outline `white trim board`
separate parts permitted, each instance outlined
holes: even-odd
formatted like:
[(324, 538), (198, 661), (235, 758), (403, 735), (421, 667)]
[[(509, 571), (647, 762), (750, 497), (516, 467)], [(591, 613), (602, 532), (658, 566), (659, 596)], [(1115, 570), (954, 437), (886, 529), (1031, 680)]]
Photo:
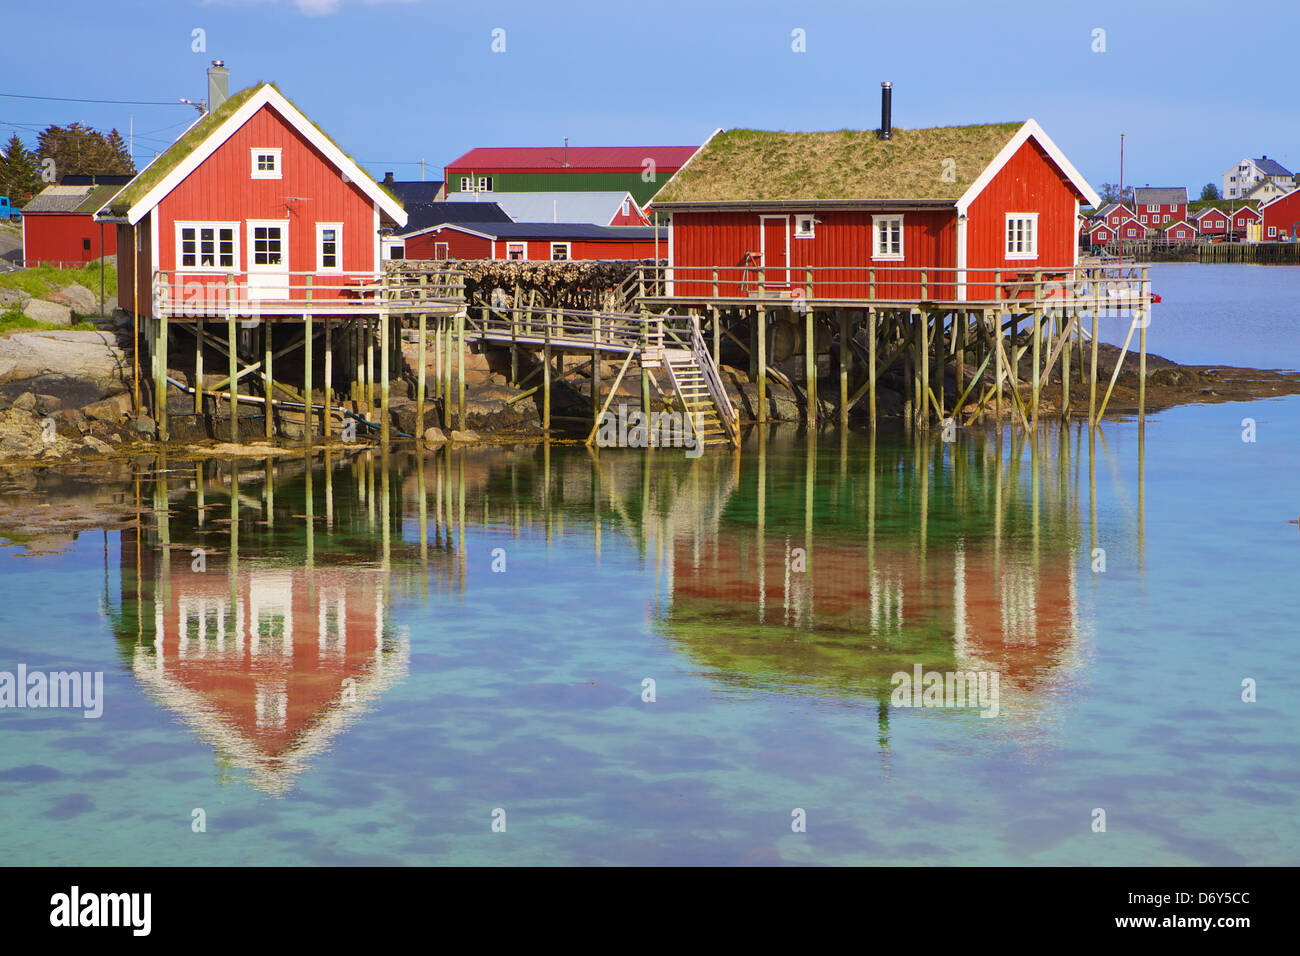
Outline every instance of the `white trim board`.
[(368, 174), (354, 163), (281, 94), (269, 84), (264, 84), (241, 106), (198, 145), (152, 189), (128, 210), (126, 218), (129, 224), (135, 224), (173, 190), (255, 115), (263, 106), (270, 106), (337, 168), (346, 180), (352, 182), (401, 227), (407, 223), (407, 214), (400, 204), (387, 195)]
[(958, 200), (956, 206), (959, 215), (966, 212), (972, 202), (1004, 167), (1026, 141), (1032, 137), (1044, 150), (1066, 177), (1082, 195), (1087, 205), (1099, 207), (1102, 200), (1034, 119), (1029, 118), (1021, 127)]

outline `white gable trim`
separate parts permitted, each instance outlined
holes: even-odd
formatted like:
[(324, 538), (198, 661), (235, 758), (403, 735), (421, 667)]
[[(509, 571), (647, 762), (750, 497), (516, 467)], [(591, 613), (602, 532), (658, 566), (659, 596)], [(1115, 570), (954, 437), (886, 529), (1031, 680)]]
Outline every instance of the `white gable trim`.
[(373, 179), (353, 162), (275, 88), (267, 84), (256, 91), (243, 105), (196, 147), (146, 195), (128, 210), (127, 223), (135, 224), (196, 169), (264, 106), (270, 106), (315, 147), (349, 180), (355, 184), (401, 227), (408, 220), (405, 210), (376, 184)]
[(451, 229), (466, 234), (490, 240), (502, 238), (494, 234), (490, 234), (467, 228), (459, 224), (446, 222), (410, 232), (399, 234), (394, 234), (391, 238), (405, 240), (445, 229)]
[(1096, 207), (1101, 205), (1101, 199), (1034, 119), (1030, 118), (1020, 128), (956, 203), (958, 214), (964, 214), (974, 200), (1010, 160), (1023, 144), (1032, 137), (1044, 150), (1066, 177), (1079, 191), (1088, 205)]

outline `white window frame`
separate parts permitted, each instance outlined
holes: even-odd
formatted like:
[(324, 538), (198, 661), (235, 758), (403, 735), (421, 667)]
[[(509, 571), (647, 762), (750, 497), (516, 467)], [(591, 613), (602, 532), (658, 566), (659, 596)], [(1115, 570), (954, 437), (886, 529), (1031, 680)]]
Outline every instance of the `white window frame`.
[[(316, 227), (316, 273), (331, 274), (343, 272), (343, 230), (344, 224), (340, 222), (317, 222)], [(324, 266), (323, 233), (327, 229), (335, 229), (335, 265), (331, 267)]]
[[(1039, 214), (1035, 212), (1009, 212), (1005, 214), (1004, 227), (1004, 257), (1008, 260), (1032, 260), (1038, 258), (1038, 220)], [(1029, 223), (1030, 236), (1029, 249), (1018, 251), (1011, 251), (1011, 242), (1008, 232), (1013, 221), (1025, 221)]]
[[(876, 261), (902, 261), (905, 255), (904, 234), (904, 216), (900, 214), (872, 215), (872, 259)], [(880, 231), (882, 226), (897, 224), (897, 233), (898, 247), (896, 252), (892, 251), (883, 253), (880, 250)]]
[[(405, 260), (405, 242), (401, 243), (391, 243), (387, 248), (387, 252), (386, 259), (393, 261), (400, 261)], [(396, 251), (400, 251), (400, 255), (394, 255)]]
[[(277, 180), (282, 178), (282, 149), (278, 147), (250, 147), (251, 178), (255, 180)], [(275, 165), (273, 170), (263, 170), (259, 168), (259, 156), (273, 155)]]
[[(435, 261), (448, 261), (450, 258), (449, 242), (443, 241), (434, 243), (434, 257)], [(439, 251), (442, 251), (443, 255), (439, 256)]]
[[(550, 261), (572, 261), (571, 242), (550, 242)], [(565, 259), (556, 259), (555, 254), (557, 247), (563, 247), (565, 252)]]
[(493, 191), (493, 176), (479, 176), (476, 184), (478, 192), (489, 192)]
[(794, 238), (815, 238), (815, 229), (817, 221), (814, 215), (810, 214), (796, 214), (795, 221)]
[(1159, 212), (1160, 208), (1159, 204), (1147, 204), (1147, 213), (1152, 213)]
[(1277, 234), (1277, 228), (1274, 226), (1268, 226), (1268, 238), (1275, 238)]
[(463, 176), (460, 177), (460, 191), (465, 192), (470, 192), (474, 191), (473, 186), (473, 178), (470, 176)]
[[(247, 234), (247, 273), (289, 273), (289, 220), (250, 220), (246, 222)], [(259, 227), (280, 228), (280, 237), (282, 262), (278, 264), (255, 264), (255, 230)]]
[(625, 217), (629, 216), (631, 212), (630, 207), (630, 199), (625, 198), (622, 203), (621, 208), (621, 215)]
[[(192, 273), (236, 273), (240, 271), (241, 222), (225, 222), (176, 221), (175, 226), (175, 268), (177, 272)], [(217, 245), (214, 251), (214, 258), (217, 264), (210, 266), (203, 266), (198, 264), (201, 254), (197, 244), (201, 241), (198, 236), (197, 231), (206, 228), (217, 230), (229, 228), (232, 232), (233, 262), (231, 266), (220, 266), (219, 231), (215, 235), (214, 241)], [(192, 266), (184, 266), (182, 256), (182, 231), (188, 228), (196, 229), (196, 265)]]
[(521, 253), (520, 260), (527, 260), (528, 256), (527, 242), (507, 242), (506, 247), (506, 259), (510, 260), (513, 258), (511, 254), (517, 248)]

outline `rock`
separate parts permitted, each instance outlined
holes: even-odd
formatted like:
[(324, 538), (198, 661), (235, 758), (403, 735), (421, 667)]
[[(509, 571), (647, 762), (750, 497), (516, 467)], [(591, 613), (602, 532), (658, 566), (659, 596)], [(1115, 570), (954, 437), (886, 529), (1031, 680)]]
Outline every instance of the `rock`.
[(70, 307), (76, 315), (100, 315), (98, 296), (90, 290), (79, 284), (73, 283), (50, 294), (50, 299), (55, 302)]
[(30, 294), (20, 289), (0, 288), (0, 311), (7, 311), (9, 307), (15, 305), (20, 306), (28, 300), (32, 298)]
[(440, 428), (434, 427), (430, 427), (423, 433), (423, 440), (428, 444), (439, 444), (447, 442), (446, 436)]
[(36, 409), (36, 396), (31, 392), (23, 392), (13, 401), (12, 406), (13, 409), (34, 413)]
[(131, 400), (129, 395), (124, 393), (119, 395), (109, 397), (86, 406), (82, 410), (83, 414), (90, 419), (117, 425), (129, 414), (131, 407)]
[(0, 339), (0, 385), (40, 377), (63, 377), (85, 383), (92, 400), (127, 392), (126, 376), (132, 365), (122, 350), (117, 347), (115, 336), (101, 331), (70, 331), (19, 332)]
[(425, 429), (436, 425), (438, 418), (436, 407), (432, 401), (426, 401), (424, 419), (422, 423), (417, 422), (417, 406), (415, 402), (405, 399), (390, 400), (389, 410), (392, 427), (405, 434), (415, 436), (423, 434)]
[(71, 325), (73, 321), (72, 311), (68, 306), (40, 299), (33, 298), (25, 302), (22, 307), (23, 313), (34, 320), (56, 325)]
[(110, 434), (108, 440), (112, 444), (121, 444), (123, 440), (121, 436), (115, 432)]
[(56, 396), (41, 393), (35, 394), (35, 411), (41, 415), (50, 415), (62, 409), (63, 405), (62, 400)]
[(110, 453), (112, 449), (109, 444), (93, 436), (88, 435), (84, 438), (83, 443), (84, 447), (99, 454), (105, 454)]
[(89, 423), (84, 415), (80, 411), (73, 409), (64, 409), (55, 416), (57, 434), (65, 438), (76, 440), (80, 440), (83, 434), (89, 428)]
[(451, 441), (456, 442), (476, 442), (481, 441), (480, 436), (474, 430), (452, 430), (450, 437)]
[(131, 424), (135, 431), (143, 435), (151, 436), (155, 434), (157, 427), (155, 422), (150, 416), (144, 415), (140, 415), (133, 420)]

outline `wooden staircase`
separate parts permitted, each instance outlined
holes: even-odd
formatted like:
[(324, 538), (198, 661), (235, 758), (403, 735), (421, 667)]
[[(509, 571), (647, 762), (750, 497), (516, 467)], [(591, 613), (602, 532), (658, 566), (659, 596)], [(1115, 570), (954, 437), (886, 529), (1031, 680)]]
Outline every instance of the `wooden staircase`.
[(663, 367), (667, 369), (675, 391), (700, 442), (705, 446), (721, 445), (738, 446), (739, 440), (736, 412), (726, 392), (716, 366), (704, 343), (699, 327), (698, 318), (692, 317), (690, 348), (665, 346), (662, 350)]

